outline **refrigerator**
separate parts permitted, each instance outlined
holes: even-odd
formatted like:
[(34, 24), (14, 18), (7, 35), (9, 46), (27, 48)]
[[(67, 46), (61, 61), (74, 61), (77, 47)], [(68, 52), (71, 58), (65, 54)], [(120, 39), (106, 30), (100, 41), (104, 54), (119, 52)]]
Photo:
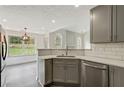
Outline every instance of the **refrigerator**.
[(7, 51), (7, 43), (5, 31), (2, 27), (2, 25), (0, 25), (0, 58), (1, 56), (0, 61), (1, 70), (0, 75), (0, 85), (1, 87), (5, 87), (6, 85), (6, 71), (7, 73), (6, 65)]

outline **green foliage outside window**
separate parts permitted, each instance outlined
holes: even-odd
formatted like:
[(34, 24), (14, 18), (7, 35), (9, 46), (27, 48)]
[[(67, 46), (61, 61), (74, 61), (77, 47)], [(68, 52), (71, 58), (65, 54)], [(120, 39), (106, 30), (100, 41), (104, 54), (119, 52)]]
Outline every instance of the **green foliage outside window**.
[(9, 56), (17, 56), (30, 55), (34, 55), (36, 52), (35, 46), (35, 42), (33, 38), (32, 39), (31, 37), (29, 41), (22, 41), (21, 37), (17, 36), (9, 36), (9, 51), (8, 49)]

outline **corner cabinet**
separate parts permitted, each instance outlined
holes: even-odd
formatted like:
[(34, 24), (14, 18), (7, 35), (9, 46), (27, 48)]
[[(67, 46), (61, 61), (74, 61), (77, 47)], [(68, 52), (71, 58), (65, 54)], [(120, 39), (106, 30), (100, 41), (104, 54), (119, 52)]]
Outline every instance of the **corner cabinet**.
[(124, 87), (124, 68), (114, 66), (110, 66), (109, 69), (110, 69), (109, 72), (110, 80), (109, 78), (110, 82), (110, 87)]
[(53, 59), (53, 82), (56, 82), (70, 84), (80, 84), (80, 70), (79, 72), (80, 68), (79, 65), (80, 61), (76, 59), (71, 60), (73, 59)]
[(124, 12), (124, 6), (122, 5), (113, 6), (111, 5), (100, 5), (102, 6), (97, 6), (94, 8), (90, 10), (91, 18), (90, 26), (91, 32), (91, 43), (101, 43), (116, 42), (124, 42), (124, 36), (123, 38), (124, 33), (123, 28), (124, 30), (124, 18), (123, 20)]

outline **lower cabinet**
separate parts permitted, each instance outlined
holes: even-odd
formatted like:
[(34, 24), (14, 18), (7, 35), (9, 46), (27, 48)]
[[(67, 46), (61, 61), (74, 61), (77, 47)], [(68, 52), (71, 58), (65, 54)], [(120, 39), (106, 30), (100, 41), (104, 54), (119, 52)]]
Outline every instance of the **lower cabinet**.
[(53, 83), (52, 82), (52, 76), (53, 72), (52, 69), (52, 59), (48, 59), (46, 60), (45, 61), (45, 84)]
[(53, 82), (51, 81), (53, 80), (52, 77), (53, 72), (52, 69), (52, 59), (44, 59), (46, 60), (42, 59), (39, 58), (38, 61), (38, 82), (43, 86), (44, 86)]
[(84, 60), (80, 61), (79, 59), (59, 59), (61, 58), (55, 59), (41, 59), (39, 58), (37, 63), (38, 63), (38, 69), (37, 77), (38, 75), (38, 80), (42, 86), (43, 86), (54, 83), (67, 84), (69, 86), (73, 86), (73, 85), (85, 87), (109, 87), (107, 86), (114, 87), (124, 87), (124, 68), (119, 67), (115, 66), (110, 66), (103, 64), (98, 63)]
[(74, 60), (74, 62), (69, 62), (65, 63), (65, 79), (67, 83), (75, 83), (76, 84), (80, 82), (80, 80), (79, 75), (80, 77), (79, 73), (80, 75), (79, 68), (79, 64), (78, 60)]
[(69, 83), (75, 84), (79, 84), (80, 82), (80, 72), (79, 69), (80, 71), (79, 63), (80, 65), (80, 61), (75, 59), (71, 60), (73, 59), (53, 59), (53, 82)]
[(110, 66), (109, 69), (110, 83), (110, 87), (124, 87), (124, 68), (119, 67), (115, 66)]
[(54, 59), (56, 60), (53, 59), (53, 82), (64, 82), (65, 80), (65, 71), (64, 62), (62, 60), (58, 60)]

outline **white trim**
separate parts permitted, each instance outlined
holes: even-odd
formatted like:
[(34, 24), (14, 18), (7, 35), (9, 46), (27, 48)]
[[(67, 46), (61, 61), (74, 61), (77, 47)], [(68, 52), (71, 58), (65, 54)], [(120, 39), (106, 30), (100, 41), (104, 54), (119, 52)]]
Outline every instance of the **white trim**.
[(36, 79), (38, 83), (39, 83), (41, 87), (45, 87), (44, 86), (40, 81), (38, 77), (36, 75)]

